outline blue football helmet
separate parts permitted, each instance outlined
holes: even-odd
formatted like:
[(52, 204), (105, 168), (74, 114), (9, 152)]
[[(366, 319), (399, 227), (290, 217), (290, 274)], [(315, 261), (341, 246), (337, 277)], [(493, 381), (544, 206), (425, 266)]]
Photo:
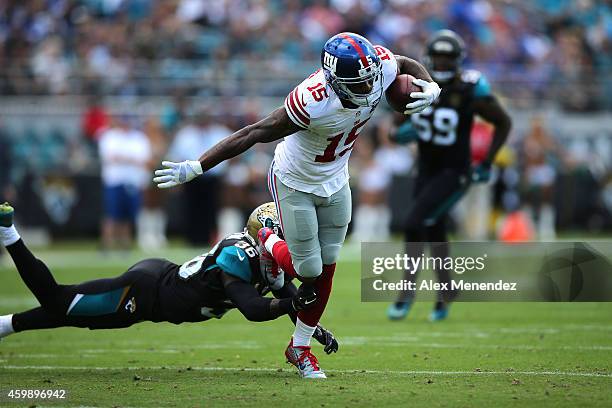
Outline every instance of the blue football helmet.
[(321, 56), (322, 67), (327, 81), (339, 98), (361, 107), (374, 106), (379, 102), (383, 92), (383, 83), (382, 64), (373, 45), (365, 38), (357, 34), (346, 32), (335, 35), (326, 42), (323, 48)]

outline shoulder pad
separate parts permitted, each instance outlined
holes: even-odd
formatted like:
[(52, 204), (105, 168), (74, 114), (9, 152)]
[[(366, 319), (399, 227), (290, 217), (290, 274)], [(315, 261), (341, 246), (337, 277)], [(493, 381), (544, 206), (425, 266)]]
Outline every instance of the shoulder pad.
[(469, 69), (467, 70), (462, 71), (461, 76), (462, 81), (468, 83), (476, 84), (482, 76), (481, 72), (480, 72), (476, 70)]
[(397, 61), (394, 54), (386, 48), (380, 45), (373, 46), (374, 47), (381, 61), (384, 81), (383, 85), (384, 91), (388, 88), (395, 79), (398, 73), (398, 68)]
[(251, 282), (252, 277), (250, 264), (249, 262), (249, 258), (243, 249), (233, 246), (228, 246), (223, 248), (217, 257), (216, 263), (223, 272), (236, 277), (246, 282)]
[(462, 72), (461, 76), (462, 82), (473, 85), (473, 96), (476, 98), (482, 98), (486, 97), (491, 96), (491, 87), (488, 81), (484, 75), (480, 72), (476, 70), (466, 70)]
[(288, 115), (293, 122), (306, 130), (310, 124), (311, 117), (317, 117), (324, 109), (330, 98), (330, 94), (331, 90), (328, 86), (322, 69), (319, 69), (303, 81), (291, 91), (285, 100), (284, 105)]

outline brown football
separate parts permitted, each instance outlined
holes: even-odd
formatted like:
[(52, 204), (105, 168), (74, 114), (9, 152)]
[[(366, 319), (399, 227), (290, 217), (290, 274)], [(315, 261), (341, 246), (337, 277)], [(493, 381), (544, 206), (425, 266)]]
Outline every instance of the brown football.
[(412, 80), (416, 79), (412, 76), (407, 74), (402, 74), (397, 76), (393, 83), (388, 88), (385, 93), (386, 99), (390, 106), (396, 111), (402, 113), (406, 110), (406, 105), (414, 100), (409, 96), (411, 92), (421, 92), (421, 87), (412, 84)]

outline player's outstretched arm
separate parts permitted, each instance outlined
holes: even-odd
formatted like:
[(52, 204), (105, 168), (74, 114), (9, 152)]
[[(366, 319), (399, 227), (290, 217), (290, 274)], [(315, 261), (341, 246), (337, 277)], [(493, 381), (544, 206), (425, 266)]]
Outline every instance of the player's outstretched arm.
[(292, 297), (279, 299), (273, 299), (260, 296), (254, 286), (235, 277), (222, 272), (222, 279), (225, 291), (228, 297), (232, 302), (247, 319), (251, 321), (264, 321), (273, 320), (285, 314), (306, 309), (316, 303), (316, 293), (299, 290)]
[(179, 163), (175, 163), (167, 161), (161, 163), (166, 168), (155, 170), (154, 182), (158, 184), (158, 188), (169, 188), (189, 181), (222, 162), (243, 153), (255, 144), (272, 142), (301, 130), (288, 116), (284, 107), (279, 107), (264, 118), (254, 124), (244, 127), (218, 143), (203, 154), (198, 160), (186, 161)]

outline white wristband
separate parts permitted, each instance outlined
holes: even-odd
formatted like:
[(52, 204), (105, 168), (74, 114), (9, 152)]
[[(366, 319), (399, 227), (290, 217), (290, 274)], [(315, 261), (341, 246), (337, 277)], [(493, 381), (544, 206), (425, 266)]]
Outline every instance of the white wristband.
[(198, 175), (202, 175), (203, 174), (203, 170), (202, 169), (201, 164), (199, 161), (195, 160), (196, 161), (187, 161), (187, 163), (192, 170)]

